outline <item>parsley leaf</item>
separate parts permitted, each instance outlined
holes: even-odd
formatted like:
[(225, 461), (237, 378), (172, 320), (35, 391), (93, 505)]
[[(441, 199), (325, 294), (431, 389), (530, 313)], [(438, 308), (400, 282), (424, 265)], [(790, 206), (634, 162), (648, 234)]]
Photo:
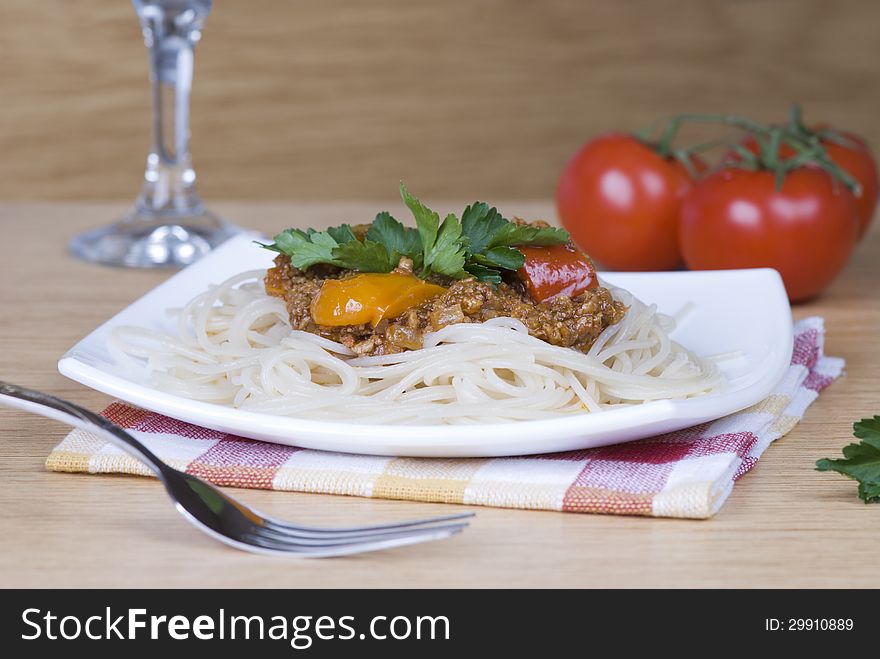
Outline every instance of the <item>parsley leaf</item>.
[(390, 272), (398, 265), (401, 255), (411, 258), (418, 276), (426, 278), (433, 273), (459, 279), (474, 276), (480, 281), (496, 284), (501, 282), (503, 270), (514, 271), (523, 266), (525, 257), (518, 247), (529, 245), (546, 246), (569, 243), (569, 234), (561, 229), (520, 225), (508, 221), (493, 207), (478, 201), (466, 207), (460, 218), (453, 214), (447, 215), (441, 223), (440, 215), (409, 193), (402, 181), (399, 194), (413, 215), (417, 228), (406, 227), (387, 212), (378, 213), (361, 240), (347, 223), (324, 231), (288, 229), (275, 236), (273, 245), (261, 245), (267, 249), (287, 255), (293, 266), (303, 271), (316, 264), (328, 264), (347, 269), (365, 272)]
[(508, 222), (494, 207), (490, 208), (485, 202), (475, 202), (464, 209), (461, 218), (463, 233), (468, 239), (468, 250), (472, 253), (477, 254), (485, 251), (494, 237)]
[(368, 239), (361, 241), (356, 239), (340, 244), (332, 250), (332, 256), (336, 264), (343, 268), (365, 272), (382, 273), (391, 272), (398, 264), (401, 256), (395, 249), (389, 253), (385, 245)]
[(359, 241), (348, 224), (344, 224), (338, 227), (332, 227), (322, 232), (311, 229), (304, 231), (297, 229), (288, 229), (275, 236), (273, 245), (261, 245), (267, 249), (288, 255), (292, 265), (301, 270), (305, 270), (317, 264), (328, 264), (343, 268), (365, 272), (389, 272), (397, 266), (400, 256), (393, 248), (389, 251), (383, 243), (367, 239)]
[(427, 269), (430, 265), (430, 252), (436, 241), (440, 221), (439, 214), (433, 211), (424, 205), (416, 198), (410, 194), (402, 181), (400, 184), (400, 193), (403, 200), (414, 216), (418, 229), (421, 240), (423, 253), (423, 266)]
[(501, 282), (501, 276), (498, 270), (474, 263), (467, 263), (464, 267), (464, 269), (479, 281), (487, 283), (497, 284)]
[(462, 236), (462, 226), (460, 220), (453, 214), (447, 215), (441, 226), (439, 214), (429, 208), (409, 193), (402, 181), (400, 187), (401, 196), (415, 218), (421, 240), (423, 257), (421, 277), (426, 277), (431, 273), (441, 274), (460, 279), (469, 276), (463, 268), (466, 260), (465, 240)]
[[(548, 227), (535, 227), (518, 225), (507, 220), (494, 208), (483, 202), (476, 202), (466, 207), (462, 215), (463, 234), (467, 239), (467, 265), (465, 269), (482, 281), (497, 283), (501, 281), (501, 270), (515, 271), (523, 266), (525, 258), (517, 246), (530, 245), (546, 246), (569, 243), (570, 239), (569, 234), (564, 230)], [(481, 266), (479, 269), (470, 267), (474, 265)]]
[(481, 265), (489, 267), (499, 267), (508, 270), (517, 270), (523, 266), (525, 261), (525, 257), (522, 252), (511, 247), (502, 246), (493, 248), (488, 250), (483, 254), (472, 254), (471, 257), (473, 261)]
[(332, 228), (322, 232), (311, 228), (309, 228), (306, 233), (310, 241), (315, 245), (331, 250), (339, 244), (337, 240), (332, 236), (331, 231), (337, 235), (341, 235), (341, 228)]
[(525, 245), (532, 246), (547, 246), (567, 244), (570, 240), (570, 234), (563, 229), (552, 227), (537, 227), (525, 225), (519, 225), (509, 222), (497, 232), (489, 242), (488, 247)]
[(413, 259), (415, 269), (421, 268), (423, 260), (423, 253), (421, 240), (418, 230), (406, 227), (387, 212), (378, 213), (366, 234), (367, 239), (383, 245), (390, 251), (395, 251), (400, 254)]
[(288, 229), (274, 237), (274, 245), (262, 245), (269, 249), (288, 255), (292, 264), (297, 268), (303, 270), (320, 263), (339, 265), (334, 259), (332, 251), (339, 244), (328, 232), (317, 232), (311, 229), (307, 232), (297, 229)]
[(352, 230), (349, 224), (344, 224), (338, 227), (331, 227), (326, 230), (326, 233), (330, 235), (338, 244), (356, 240), (357, 239)]
[(460, 221), (454, 214), (450, 213), (446, 217), (439, 229), (436, 240), (427, 257), (424, 265), (433, 272), (460, 279), (469, 276), (463, 268), (466, 260), (466, 251), (462, 237), (462, 226)]
[(858, 444), (850, 444), (842, 449), (844, 459), (821, 459), (816, 462), (816, 470), (821, 471), (835, 471), (859, 482), (858, 491), (859, 497), (867, 503), (880, 501), (880, 416), (875, 415), (872, 419), (868, 417), (853, 424), (855, 437), (863, 440)]

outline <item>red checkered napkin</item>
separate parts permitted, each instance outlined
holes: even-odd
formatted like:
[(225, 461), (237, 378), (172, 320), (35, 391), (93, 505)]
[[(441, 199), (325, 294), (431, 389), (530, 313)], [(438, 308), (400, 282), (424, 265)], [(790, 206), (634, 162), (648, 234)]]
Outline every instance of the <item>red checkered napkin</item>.
[[(822, 318), (812, 317), (795, 323), (793, 361), (787, 374), (768, 398), (752, 407), (716, 421), (664, 435), (615, 446), (539, 456), (479, 459), (394, 458), (333, 453), (254, 441), (191, 425), (119, 402), (112, 403), (102, 414), (129, 430), (168, 464), (219, 485), (516, 508), (669, 517), (706, 518), (718, 511), (739, 478), (752, 467), (771, 442), (791, 431), (820, 392), (842, 373), (843, 359), (823, 356), (824, 326)], [(152, 475), (146, 467), (111, 444), (83, 430), (73, 430), (49, 455), (46, 468), (56, 471)]]

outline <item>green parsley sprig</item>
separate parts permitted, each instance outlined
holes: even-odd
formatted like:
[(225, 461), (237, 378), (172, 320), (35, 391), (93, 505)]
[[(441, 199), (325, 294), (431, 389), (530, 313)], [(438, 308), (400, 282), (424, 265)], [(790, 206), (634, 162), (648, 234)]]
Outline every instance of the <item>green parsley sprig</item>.
[(518, 225), (506, 219), (494, 208), (483, 202), (476, 202), (466, 207), (460, 218), (452, 212), (441, 221), (438, 214), (409, 193), (402, 182), (400, 192), (402, 199), (414, 217), (417, 229), (406, 227), (387, 212), (378, 213), (361, 241), (348, 225), (344, 224), (324, 231), (288, 229), (275, 236), (272, 244), (260, 244), (265, 248), (287, 255), (295, 267), (304, 270), (318, 264), (327, 264), (362, 272), (388, 273), (394, 269), (403, 255), (412, 259), (417, 276), (425, 278), (433, 273), (457, 279), (472, 277), (485, 282), (500, 283), (503, 270), (514, 271), (522, 267), (525, 258), (518, 246), (549, 246), (569, 243), (570, 238), (567, 232), (559, 228)]
[(816, 462), (816, 470), (821, 471), (835, 471), (859, 482), (858, 495), (865, 503), (880, 502), (880, 416), (876, 415), (872, 418), (865, 418), (853, 424), (854, 436), (862, 440), (859, 444), (852, 443), (842, 449), (844, 459), (821, 459)]

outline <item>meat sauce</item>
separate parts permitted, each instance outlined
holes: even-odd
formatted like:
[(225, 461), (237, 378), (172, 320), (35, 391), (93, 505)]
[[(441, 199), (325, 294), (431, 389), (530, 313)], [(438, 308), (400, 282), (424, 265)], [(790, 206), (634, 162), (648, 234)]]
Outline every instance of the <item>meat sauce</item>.
[[(471, 279), (458, 280), (433, 276), (426, 282), (416, 279), (412, 272), (412, 262), (404, 257), (395, 271), (386, 275), (359, 274), (329, 266), (316, 266), (300, 272), (285, 255), (279, 255), (265, 279), (266, 293), (284, 299), (293, 329), (307, 331), (343, 344), (360, 356), (383, 355), (421, 348), (424, 335), (454, 323), (481, 322), (497, 317), (513, 317), (524, 323), (530, 334), (551, 344), (586, 351), (605, 328), (621, 320), (627, 309), (599, 284), (591, 262), (571, 246), (520, 248), (526, 257), (525, 266), (496, 286)], [(385, 278), (396, 287), (397, 293), (380, 284), (378, 278)]]

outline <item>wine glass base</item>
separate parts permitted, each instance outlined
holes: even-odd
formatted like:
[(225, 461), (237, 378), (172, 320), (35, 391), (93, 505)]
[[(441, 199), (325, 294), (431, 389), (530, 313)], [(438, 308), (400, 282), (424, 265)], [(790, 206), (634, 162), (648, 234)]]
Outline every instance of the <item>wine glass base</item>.
[(199, 215), (172, 215), (166, 214), (146, 215), (133, 212), (112, 225), (89, 231), (74, 236), (69, 243), (70, 252), (78, 258), (88, 262), (111, 266), (138, 268), (179, 268), (191, 264), (229, 238), (244, 231), (243, 230), (207, 212)]

